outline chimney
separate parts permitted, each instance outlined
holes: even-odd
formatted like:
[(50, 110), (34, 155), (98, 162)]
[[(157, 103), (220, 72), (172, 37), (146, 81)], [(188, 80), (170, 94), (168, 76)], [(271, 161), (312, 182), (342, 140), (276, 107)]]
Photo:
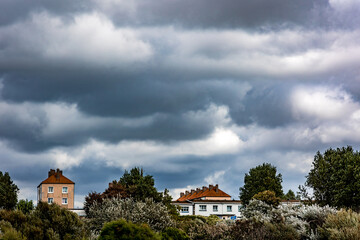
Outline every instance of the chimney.
[(112, 183), (113, 182), (109, 183), (109, 188), (111, 188), (115, 185)]
[(215, 187), (215, 191), (218, 192), (218, 184), (216, 184)]
[(205, 186), (203, 186), (202, 189), (204, 191), (206, 191), (208, 188)]
[(48, 173), (48, 177), (49, 177), (55, 174), (55, 170), (54, 169), (50, 169), (50, 171)]
[(200, 192), (200, 188), (196, 188), (196, 191), (197, 193)]
[(185, 193), (185, 195), (188, 195), (189, 193), (190, 192), (186, 190)]
[(62, 171), (58, 168), (57, 167), (56, 174), (56, 179), (60, 179), (60, 176), (62, 176)]
[(211, 190), (215, 187), (213, 185), (209, 185), (209, 189)]
[(193, 189), (191, 189), (191, 194), (194, 194), (195, 192), (195, 190)]
[(180, 197), (183, 197), (184, 196), (184, 192), (180, 192)]

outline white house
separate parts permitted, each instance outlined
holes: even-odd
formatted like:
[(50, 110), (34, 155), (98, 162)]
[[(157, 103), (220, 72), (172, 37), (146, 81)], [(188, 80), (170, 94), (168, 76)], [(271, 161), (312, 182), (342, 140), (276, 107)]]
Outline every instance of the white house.
[(180, 194), (180, 198), (172, 202), (172, 204), (182, 207), (179, 214), (183, 216), (188, 215), (197, 215), (206, 216), (215, 215), (223, 219), (235, 219), (241, 216), (240, 210), (242, 206), (241, 201), (237, 200), (231, 200), (231, 196), (219, 189), (217, 185), (209, 185), (209, 187), (202, 187), (202, 189), (198, 188), (195, 190), (188, 191)]

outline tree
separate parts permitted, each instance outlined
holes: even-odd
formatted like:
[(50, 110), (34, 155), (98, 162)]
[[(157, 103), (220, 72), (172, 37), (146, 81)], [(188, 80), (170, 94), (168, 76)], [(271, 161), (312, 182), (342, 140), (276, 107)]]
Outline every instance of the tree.
[(161, 193), (157, 192), (157, 190), (154, 185), (155, 185), (154, 178), (150, 175), (145, 175), (144, 177), (144, 172), (142, 168), (136, 167), (130, 170), (130, 172), (126, 171), (117, 183), (125, 187), (127, 192), (129, 196), (137, 200), (143, 201), (148, 198), (152, 198), (156, 202), (162, 201), (162, 197)]
[(21, 211), (25, 214), (27, 214), (31, 212), (34, 208), (34, 206), (32, 200), (28, 201), (26, 198), (26, 200), (22, 199), (18, 202), (17, 207), (17, 209)]
[(284, 196), (284, 199), (287, 200), (300, 200), (300, 196), (297, 194), (296, 196), (295, 194), (291, 189), (289, 190), (288, 191)]
[(359, 209), (360, 205), (360, 154), (358, 151), (354, 151), (351, 146), (334, 149), (329, 149), (324, 152), (324, 154), (317, 152), (314, 158), (311, 169), (306, 178), (305, 186), (312, 188), (315, 200), (321, 205), (328, 205), (340, 208), (343, 207)]
[(258, 193), (253, 196), (253, 199), (259, 200), (266, 203), (267, 204), (275, 207), (279, 205), (281, 199), (277, 197), (273, 191), (265, 190), (265, 191)]
[(253, 196), (258, 193), (267, 190), (274, 192), (276, 196), (281, 198), (283, 195), (282, 184), (281, 186), (282, 180), (282, 175), (277, 173), (276, 167), (271, 165), (272, 164), (264, 163), (263, 164), (251, 169), (248, 174), (245, 174), (244, 181), (244, 186), (240, 188), (240, 199), (245, 205), (249, 203)]
[(0, 208), (6, 209), (10, 210), (15, 208), (17, 203), (17, 195), (19, 190), (17, 186), (13, 182), (10, 177), (9, 173), (7, 172), (6, 171), (4, 175), (0, 170)]

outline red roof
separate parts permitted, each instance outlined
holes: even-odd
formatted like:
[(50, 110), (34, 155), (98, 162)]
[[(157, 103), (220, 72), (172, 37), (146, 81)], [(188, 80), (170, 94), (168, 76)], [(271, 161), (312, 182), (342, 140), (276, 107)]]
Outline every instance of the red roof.
[(75, 184), (75, 183), (66, 177), (62, 175), (62, 170), (61, 172), (58, 168), (57, 171), (51, 169), (49, 172), (49, 177), (40, 183), (43, 184)]
[(209, 185), (209, 187), (204, 187), (201, 189), (193, 190), (187, 194), (185, 194), (175, 201), (184, 201), (189, 200), (200, 199), (203, 197), (224, 197), (228, 198), (232, 197), (218, 188), (218, 185), (212, 186), (214, 185)]

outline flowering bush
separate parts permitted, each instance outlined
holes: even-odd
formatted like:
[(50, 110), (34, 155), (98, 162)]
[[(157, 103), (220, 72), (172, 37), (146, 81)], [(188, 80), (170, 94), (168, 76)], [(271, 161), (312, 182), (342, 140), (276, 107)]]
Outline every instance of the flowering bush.
[(265, 225), (269, 223), (274, 224), (284, 224), (294, 229), (299, 234), (302, 239), (316, 239), (320, 238), (319, 230), (323, 225), (327, 217), (328, 216), (337, 212), (336, 209), (327, 206), (323, 207), (316, 205), (312, 205), (310, 206), (306, 205), (294, 206), (290, 205), (280, 206), (275, 208), (261, 201), (257, 200), (252, 200), (242, 211), (243, 218), (249, 221), (260, 222)]
[(135, 201), (131, 198), (123, 199), (117, 197), (109, 199), (104, 199), (102, 203), (94, 202), (89, 208), (87, 221), (89, 225), (91, 230), (98, 232), (100, 231), (105, 223), (120, 219), (122, 218), (128, 221), (135, 223), (145, 223), (149, 225), (152, 229), (156, 231), (160, 231), (168, 227), (174, 226), (174, 223), (168, 212), (167, 208), (164, 204), (160, 203), (156, 203), (150, 199), (146, 199), (145, 202)]

